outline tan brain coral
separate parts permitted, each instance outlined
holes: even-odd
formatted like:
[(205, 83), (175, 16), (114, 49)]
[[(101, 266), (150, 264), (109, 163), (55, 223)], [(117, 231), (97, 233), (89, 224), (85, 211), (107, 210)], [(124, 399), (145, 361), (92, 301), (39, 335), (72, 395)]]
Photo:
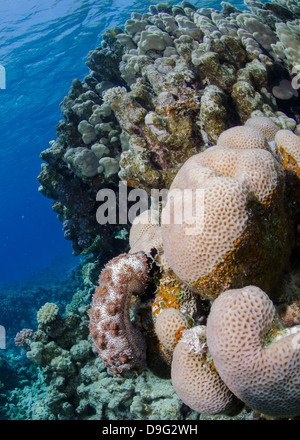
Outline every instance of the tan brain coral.
[[(220, 146), (216, 146), (208, 149), (202, 153), (196, 155), (190, 160), (199, 166), (209, 167), (224, 176), (234, 177), (243, 183), (247, 184), (249, 188), (262, 203), (266, 202), (271, 196), (278, 186), (282, 185), (283, 177), (282, 169), (270, 152), (262, 149), (248, 149), (242, 150)], [(200, 174), (198, 169), (198, 176)]]
[(260, 148), (263, 149), (270, 150), (268, 142), (262, 131), (261, 131), (254, 127), (244, 125), (246, 126), (235, 126), (228, 129), (223, 132), (218, 138), (217, 145), (227, 146), (231, 148), (246, 149)]
[(254, 116), (250, 118), (245, 122), (245, 126), (249, 127), (253, 127), (261, 131), (264, 135), (268, 142), (269, 141), (273, 141), (275, 137), (276, 134), (280, 129), (270, 118), (262, 116)]
[[(191, 225), (183, 219), (181, 223), (176, 224), (176, 219), (172, 207), (172, 201), (171, 196), (163, 212), (162, 233), (165, 255), (169, 264), (178, 277), (192, 287), (197, 289), (196, 284), (199, 278), (204, 277), (212, 272), (217, 265), (223, 255), (230, 251), (235, 240), (244, 233), (247, 223), (247, 214), (246, 210), (248, 195), (247, 187), (241, 184), (234, 179), (220, 176), (208, 179), (197, 188), (203, 192), (205, 207), (205, 222), (199, 215), (194, 226)], [(218, 234), (213, 233), (217, 226)]]
[(281, 162), (283, 166), (287, 171), (291, 172), (297, 176), (297, 178), (300, 178), (300, 137), (296, 135), (290, 130), (279, 130), (276, 134), (275, 138), (276, 150)]
[[(222, 291), (232, 287), (240, 287), (246, 284), (257, 284), (269, 291), (273, 288), (280, 273), (286, 263), (290, 250), (289, 227), (283, 201), (284, 182), (282, 168), (268, 151), (260, 149), (252, 149), (240, 150), (216, 145), (190, 158), (180, 169), (171, 186), (166, 205), (162, 213), (162, 237), (165, 256), (174, 273), (193, 290), (213, 299)], [(192, 195), (186, 189), (193, 190)]]
[(233, 393), (252, 408), (264, 414), (275, 417), (292, 417), (300, 414), (300, 326), (298, 332), (272, 342), (268, 340), (275, 316), (275, 307), (267, 295), (260, 288), (253, 286), (249, 286), (240, 289), (223, 292), (213, 303), (207, 322), (207, 344), (217, 370), (222, 379)]
[(205, 337), (205, 326), (199, 326), (184, 331), (181, 339), (176, 346), (174, 351), (171, 369), (171, 375), (173, 387), (178, 395), (184, 403), (194, 410), (200, 413), (216, 414), (221, 413), (232, 415), (236, 414), (242, 407), (241, 403), (231, 392), (215, 370), (207, 353), (207, 349)]
[(169, 351), (173, 351), (179, 340), (183, 331), (184, 330), (190, 328), (189, 319), (178, 310), (174, 308), (168, 308), (161, 311), (157, 318), (155, 322), (155, 331), (160, 343)]

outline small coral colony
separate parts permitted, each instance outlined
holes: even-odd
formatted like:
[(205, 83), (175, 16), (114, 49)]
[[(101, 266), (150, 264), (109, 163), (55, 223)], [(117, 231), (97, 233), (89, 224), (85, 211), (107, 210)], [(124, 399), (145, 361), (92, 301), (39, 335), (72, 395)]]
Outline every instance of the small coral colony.
[[(164, 371), (180, 401), (197, 413), (236, 416), (246, 407), (268, 418), (292, 418), (300, 416), (300, 273), (299, 256), (300, 160), (300, 106), (298, 95), (300, 84), (300, 6), (296, 0), (278, 0), (266, 3), (252, 0), (244, 0), (247, 7), (243, 12), (227, 2), (221, 2), (222, 9), (198, 8), (186, 1), (176, 6), (163, 3), (151, 6), (148, 13), (133, 13), (123, 28), (116, 27), (103, 33), (102, 47), (89, 51), (87, 65), (91, 71), (82, 81), (74, 80), (68, 95), (61, 104), (63, 118), (57, 126), (57, 139), (40, 155), (44, 161), (39, 179), (41, 193), (54, 200), (53, 208), (62, 222), (65, 236), (71, 240), (75, 253), (87, 256), (85, 274), (88, 266), (93, 275), (85, 293), (90, 295), (84, 318), (72, 318), (81, 329), (82, 347), (92, 342), (94, 352), (115, 377), (129, 377), (147, 370), (160, 377)], [(132, 224), (98, 224), (95, 214), (100, 203), (96, 196), (99, 189), (108, 188), (117, 193), (121, 180), (131, 189), (145, 190), (151, 200), (154, 190), (167, 189), (166, 197), (137, 215)], [(25, 338), (29, 357), (35, 360), (49, 342), (41, 330)], [(49, 303), (39, 314), (40, 326), (58, 319), (56, 312)], [(63, 336), (55, 333), (52, 328), (52, 341)], [(52, 363), (51, 375), (55, 375), (55, 356)], [(187, 209), (191, 218), (184, 217)]]

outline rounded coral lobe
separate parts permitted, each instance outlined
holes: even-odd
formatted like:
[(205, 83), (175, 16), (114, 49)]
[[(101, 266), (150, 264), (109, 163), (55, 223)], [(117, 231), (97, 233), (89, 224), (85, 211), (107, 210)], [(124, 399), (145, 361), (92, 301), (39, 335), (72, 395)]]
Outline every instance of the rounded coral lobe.
[(261, 132), (259, 138), (263, 143), (259, 143), (256, 137), (252, 137), (251, 133), (259, 131), (251, 127), (245, 127), (244, 136), (250, 136), (249, 145), (244, 143), (240, 146), (234, 136), (229, 135), (231, 146), (217, 145), (189, 158), (178, 172), (169, 191), (167, 202), (162, 212), (162, 239), (165, 258), (176, 275), (193, 290), (208, 298), (214, 298), (221, 292), (229, 288), (235, 288), (250, 284), (258, 285), (271, 294), (277, 280), (288, 261), (292, 244), (290, 219), (285, 205), (284, 192), (284, 171), (270, 151), (263, 147), (267, 141)]
[(248, 286), (241, 289), (225, 291), (213, 303), (207, 322), (207, 344), (218, 372), (231, 391), (240, 399), (251, 407), (264, 414), (275, 417), (292, 417), (300, 414), (300, 394), (299, 379), (300, 357), (299, 342), (300, 336), (299, 327), (297, 332), (284, 337), (277, 333), (274, 319), (276, 314), (274, 306), (268, 295), (256, 286)]

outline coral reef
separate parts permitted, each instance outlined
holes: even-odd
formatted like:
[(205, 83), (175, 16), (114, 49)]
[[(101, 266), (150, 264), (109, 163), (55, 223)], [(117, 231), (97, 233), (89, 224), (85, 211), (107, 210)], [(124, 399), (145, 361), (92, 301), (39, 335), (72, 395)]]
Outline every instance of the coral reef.
[[(153, 187), (168, 187), (171, 179), (179, 165), (197, 151), (201, 151), (201, 145), (215, 143), (220, 133), (230, 126), (245, 122), (251, 115), (253, 111), (260, 111), (266, 116), (276, 117), (278, 109), (269, 81), (274, 62), (279, 60), (272, 48), (279, 43), (280, 37), (275, 31), (275, 22), (280, 20), (263, 22), (264, 5), (256, 2), (251, 14), (226, 7), (225, 3), (222, 11), (211, 11), (204, 8), (196, 9), (189, 4), (175, 14), (169, 10), (152, 15), (146, 14), (140, 17), (143, 29), (137, 26), (138, 18), (129, 20), (130, 24), (125, 25), (125, 33), (116, 35), (120, 42), (131, 40), (132, 44), (126, 45), (120, 68), (121, 76), (132, 89), (126, 92), (125, 88), (114, 95), (110, 89), (108, 101), (112, 107), (123, 131), (129, 136), (129, 149), (121, 154), (120, 177), (148, 190)], [(281, 75), (292, 74), (291, 68), (288, 73), (282, 67)], [(293, 45), (292, 28), (289, 37), (289, 44)], [(160, 34), (160, 45), (152, 44)], [(289, 19), (293, 20), (296, 16), (292, 14)]]
[[(24, 353), (20, 352), (20, 347), (17, 351), (7, 350), (0, 354), (0, 375), (1, 379), (0, 384), (0, 420), (10, 419), (11, 420), (30, 419), (32, 406), (35, 400), (42, 397), (46, 387), (44, 383), (44, 379), (38, 366), (24, 357)], [(27, 338), (28, 342), (31, 339)]]
[[(300, 110), (294, 68), (299, 58), (299, 26), (300, 10), (295, 0), (278, 0), (266, 3), (244, 0), (248, 10), (240, 10), (226, 1), (221, 3), (222, 9), (198, 8), (185, 1), (178, 5), (158, 4), (145, 13), (134, 13), (122, 29), (116, 26), (102, 35), (102, 45), (89, 53), (87, 62), (90, 72), (82, 81), (75, 79), (61, 106), (63, 118), (56, 127), (57, 137), (41, 155), (44, 162), (39, 176), (40, 192), (54, 201), (52, 207), (62, 224), (65, 237), (72, 241), (74, 253), (86, 256), (80, 268), (83, 284), (72, 291), (72, 298), (63, 310), (52, 296), (44, 298), (37, 315), (38, 330), (26, 322), (16, 337), (16, 344), (42, 372), (46, 388), (31, 409), (33, 419), (155, 419), (168, 420), (222, 418), (296, 418), (300, 416), (297, 371), (299, 367), (299, 266), (300, 244), (299, 154)], [(118, 189), (121, 180), (131, 188), (145, 190), (151, 203), (154, 198), (152, 190), (168, 191), (155, 206), (138, 213), (132, 224), (98, 224), (96, 214), (99, 204), (98, 191), (104, 188), (112, 191), (119, 207)], [(185, 189), (187, 206), (176, 199)]]
[(42, 170), (38, 177), (40, 184), (39, 191), (47, 197), (54, 199), (52, 208), (58, 214), (58, 218), (63, 224), (64, 237), (71, 241), (75, 254), (91, 254), (112, 256), (126, 247), (121, 240), (114, 239), (114, 232), (123, 229), (117, 226), (113, 229), (108, 225), (99, 225), (96, 220), (95, 213), (97, 208), (96, 197), (97, 191), (103, 187), (116, 188), (118, 180), (119, 160), (122, 149), (127, 149), (126, 140), (122, 140), (120, 127), (109, 105), (103, 102), (102, 95), (106, 88), (116, 84), (112, 80), (116, 80), (116, 71), (122, 51), (121, 45), (114, 41), (115, 48), (114, 53), (104, 48), (98, 48), (89, 53), (87, 64), (92, 70), (82, 81), (78, 79), (74, 80), (69, 92), (60, 105), (63, 118), (56, 127), (57, 139), (50, 142), (50, 147), (41, 153), (41, 157), (46, 163), (42, 163)]
[[(256, 117), (245, 126), (234, 126), (221, 134), (216, 145), (189, 158), (174, 178), (161, 217), (161, 227), (157, 224), (159, 217), (157, 212), (145, 211), (134, 220), (129, 236), (131, 248), (130, 255), (134, 257), (140, 255), (134, 253), (136, 243), (156, 262), (160, 275), (152, 276), (157, 288), (152, 304), (153, 325), (140, 322), (147, 332), (155, 332), (158, 342), (155, 346), (150, 335), (146, 339), (148, 345), (147, 362), (150, 369), (156, 370), (155, 351), (171, 366), (171, 378), (174, 389), (183, 402), (199, 413), (236, 415), (243, 409), (243, 402), (266, 416), (281, 417), (291, 417), (299, 415), (296, 371), (298, 367), (298, 339), (300, 334), (293, 318), (291, 330), (292, 336), (265, 349), (263, 340), (275, 315), (274, 305), (269, 319), (267, 315), (272, 300), (260, 289), (265, 287), (269, 295), (276, 299), (276, 289), (280, 278), (288, 265), (294, 245), (293, 232), (297, 221), (286, 202), (285, 169), (279, 162), (275, 151), (268, 145), (283, 131), (295, 136), (291, 131), (276, 129), (272, 120), (267, 121), (265, 117)], [(214, 300), (207, 312), (209, 325), (197, 326), (201, 316), (199, 305), (187, 306), (188, 292), (193, 299), (195, 292), (203, 297)], [(286, 371), (285, 386), (289, 391), (277, 402), (281, 388), (271, 391), (281, 375), (281, 370)], [(245, 317), (241, 312), (243, 307), (238, 300), (239, 294), (243, 300), (248, 291), (254, 290), (252, 306), (245, 305)], [(249, 368), (245, 365), (249, 350), (245, 342), (245, 331), (250, 340), (254, 339), (254, 347)], [(266, 310), (261, 311), (255, 302), (255, 292), (262, 292), (267, 303)], [(282, 352), (282, 362), (276, 362), (277, 352), (290, 340), (290, 349)], [(187, 198), (181, 204), (184, 191), (193, 189), (201, 192)], [(221, 320), (213, 313), (219, 302), (222, 319), (229, 319), (219, 327)], [(282, 338), (288, 330), (276, 328), (272, 329), (277, 337)], [(274, 372), (266, 371), (263, 355), (268, 358), (268, 365), (274, 363)], [(224, 362), (224, 356), (235, 360), (236, 366), (228, 369), (229, 361)], [(111, 270), (119, 270), (119, 260), (111, 260)], [(263, 329), (255, 329), (255, 319), (259, 319)], [(187, 219), (184, 210), (195, 201), (194, 206), (189, 209)], [(229, 292), (232, 296), (232, 306), (226, 302)], [(155, 229), (162, 232), (154, 234), (155, 240), (149, 233)], [(241, 352), (240, 360), (230, 349)], [(253, 126), (261, 127), (268, 136), (268, 141), (261, 130)], [(237, 343), (232, 341), (239, 341), (245, 352), (245, 356)], [(281, 324), (289, 319), (282, 314)], [(259, 287), (247, 287), (253, 282)], [(225, 291), (238, 286), (242, 289)], [(168, 264), (161, 264), (163, 256)], [(244, 376), (240, 371), (243, 367), (246, 371)], [(266, 380), (265, 391), (261, 383)], [(179, 191), (181, 199), (175, 199)], [(142, 306), (138, 312), (142, 318)], [(234, 323), (239, 317), (241, 324)], [(119, 291), (115, 285), (114, 295)], [(234, 307), (238, 316), (235, 320)], [(257, 383), (252, 377), (254, 371)], [(237, 335), (241, 328), (242, 335)]]
[(21, 418), (37, 420), (73, 420), (77, 419), (100, 420), (132, 419), (137, 420), (146, 418), (152, 420), (162, 419), (167, 420), (182, 419), (188, 415), (194, 419), (197, 415), (184, 407), (181, 401), (174, 391), (170, 379), (161, 380), (148, 370), (143, 370), (140, 375), (119, 376), (109, 372), (93, 349), (93, 344), (88, 335), (88, 328), (89, 318), (87, 314), (89, 307), (78, 304), (76, 299), (76, 304), (72, 305), (73, 312), (68, 311), (58, 316), (59, 320), (53, 320), (47, 323), (40, 323), (36, 331), (26, 338), (26, 343), (23, 347), (26, 351), (27, 358), (31, 360), (31, 365), (41, 369), (31, 388), (17, 389), (12, 391), (4, 408), (11, 418)]
[[(237, 126), (224, 132), (219, 136), (218, 145), (192, 157), (182, 166), (171, 185), (167, 203), (162, 212), (162, 237), (164, 254), (170, 266), (177, 276), (193, 290), (212, 300), (222, 291), (234, 286), (241, 287), (246, 284), (257, 284), (270, 293), (276, 284), (278, 277), (287, 264), (292, 245), (289, 220), (284, 202), (284, 181), (282, 169), (272, 154), (261, 147), (267, 148), (268, 144), (262, 133), (258, 140), (255, 128)], [(188, 199), (185, 194), (187, 189), (194, 192), (194, 203), (192, 196)], [(179, 199), (175, 197), (179, 190), (184, 203)]]
[[(91, 72), (82, 81), (76, 79), (60, 106), (63, 118), (56, 127), (57, 139), (50, 142), (50, 147), (40, 154), (44, 162), (39, 177), (41, 193), (55, 200), (52, 207), (62, 222), (65, 238), (71, 240), (75, 254), (101, 254), (104, 262), (126, 249), (126, 243), (114, 238), (118, 225), (98, 225), (95, 219), (96, 204), (95, 195), (100, 188), (109, 187), (114, 190), (119, 179), (126, 180), (128, 184), (149, 191), (153, 188), (168, 188), (181, 165), (191, 156), (216, 142), (219, 135), (229, 127), (243, 123), (256, 111), (279, 122), (280, 128), (289, 128), (280, 113), (281, 99), (276, 100), (272, 92), (274, 85), (270, 79), (291, 80), (293, 67), (291, 61), (297, 60), (297, 7), (292, 10), (277, 3), (274, 7), (250, 0), (245, 2), (252, 12), (243, 12), (224, 3), (221, 11), (203, 8), (198, 9), (187, 2), (181, 6), (153, 7), (146, 14), (135, 14), (125, 23), (124, 30), (117, 26), (102, 35), (102, 46), (89, 52), (87, 64)], [(282, 17), (288, 22), (282, 23)]]
[[(213, 303), (207, 322), (207, 343), (217, 371), (233, 393), (252, 408), (273, 417), (290, 417), (299, 415), (300, 407), (299, 373), (300, 357), (299, 343), (300, 339), (300, 327), (296, 328), (287, 336), (283, 337), (284, 331), (277, 339), (276, 328), (274, 324), (275, 309), (269, 297), (260, 289), (254, 286), (248, 286), (238, 290), (230, 290), (221, 294)], [(275, 329), (271, 330), (272, 324)]]

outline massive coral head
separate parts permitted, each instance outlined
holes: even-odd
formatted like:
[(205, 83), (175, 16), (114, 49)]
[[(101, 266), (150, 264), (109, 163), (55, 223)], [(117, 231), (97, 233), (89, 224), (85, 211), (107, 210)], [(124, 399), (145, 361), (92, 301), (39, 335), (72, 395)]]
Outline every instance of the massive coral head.
[(240, 399), (254, 409), (272, 417), (293, 417), (300, 414), (300, 395), (299, 378), (300, 356), (299, 342), (300, 338), (299, 326), (281, 332), (276, 323), (276, 310), (268, 295), (256, 286), (248, 286), (241, 289), (235, 289), (224, 292), (214, 301), (208, 319), (206, 331), (208, 347), (217, 370), (223, 380), (232, 392)]
[[(175, 274), (193, 290), (208, 298), (214, 299), (220, 292), (233, 287), (237, 288), (250, 283), (258, 285), (271, 294), (278, 278), (288, 261), (292, 245), (292, 235), (289, 215), (284, 202), (284, 173), (282, 167), (268, 149), (268, 144), (262, 133), (251, 127), (234, 127), (236, 130), (228, 129), (219, 139), (227, 145), (219, 144), (189, 158), (178, 172), (171, 186), (166, 205), (162, 212), (162, 238), (165, 257)], [(241, 135), (248, 137), (248, 146), (244, 141), (239, 145)], [(187, 191), (192, 191), (193, 196), (188, 200)], [(237, 128), (239, 132), (236, 141)], [(179, 192), (180, 198), (175, 198)]]

